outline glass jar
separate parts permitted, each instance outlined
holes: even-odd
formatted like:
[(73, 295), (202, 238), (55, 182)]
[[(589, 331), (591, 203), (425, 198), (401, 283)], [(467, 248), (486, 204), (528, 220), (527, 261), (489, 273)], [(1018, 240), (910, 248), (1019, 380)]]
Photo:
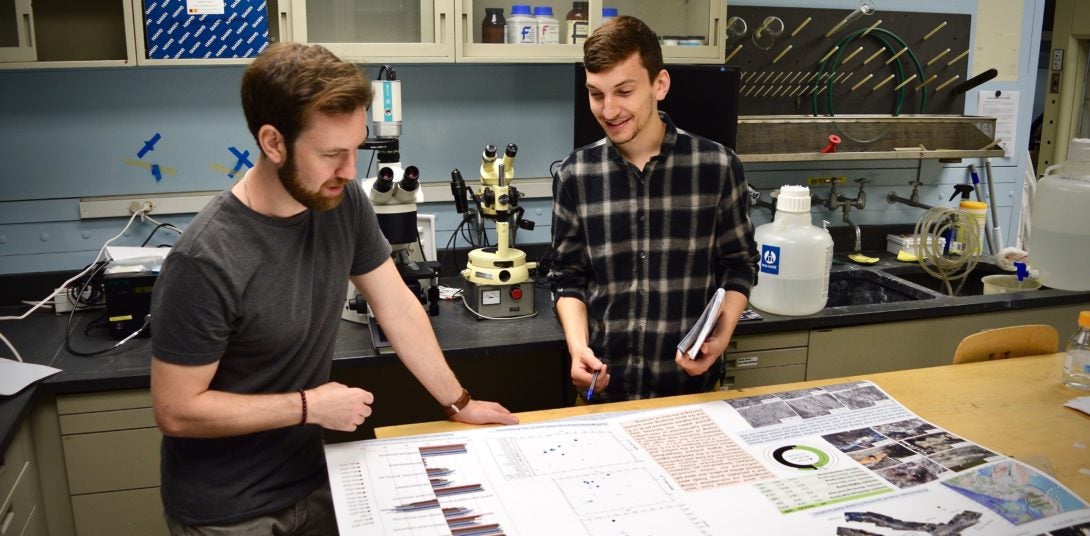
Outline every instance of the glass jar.
[(485, 8), (485, 16), (482, 22), (482, 43), (505, 43), (506, 23), (503, 12), (503, 8)]

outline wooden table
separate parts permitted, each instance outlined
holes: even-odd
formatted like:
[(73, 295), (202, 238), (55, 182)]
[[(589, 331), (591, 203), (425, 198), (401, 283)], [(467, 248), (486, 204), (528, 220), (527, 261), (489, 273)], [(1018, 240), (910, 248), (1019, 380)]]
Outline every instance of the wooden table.
[[(1090, 499), (1090, 416), (1062, 405), (1070, 399), (1090, 393), (1066, 388), (1061, 381), (1063, 353), (1048, 355), (890, 372), (691, 395), (519, 413), (521, 423), (531, 423), (584, 414), (624, 410), (657, 408), (777, 392), (857, 380), (871, 380), (917, 415), (947, 430), (990, 449), (1041, 467), (1043, 461), (1049, 465), (1057, 478), (1084, 499)], [(465, 424), (444, 421), (379, 428), (375, 431), (378, 438), (434, 433), (469, 428)]]

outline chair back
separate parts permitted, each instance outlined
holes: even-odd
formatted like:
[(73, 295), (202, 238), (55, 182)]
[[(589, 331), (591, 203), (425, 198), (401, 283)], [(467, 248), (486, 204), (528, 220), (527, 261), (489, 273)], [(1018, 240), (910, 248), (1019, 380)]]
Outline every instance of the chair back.
[(1051, 325), (1038, 324), (1006, 327), (982, 331), (965, 337), (956, 348), (952, 364), (967, 363), (1053, 353), (1058, 352), (1059, 342), (1059, 332)]

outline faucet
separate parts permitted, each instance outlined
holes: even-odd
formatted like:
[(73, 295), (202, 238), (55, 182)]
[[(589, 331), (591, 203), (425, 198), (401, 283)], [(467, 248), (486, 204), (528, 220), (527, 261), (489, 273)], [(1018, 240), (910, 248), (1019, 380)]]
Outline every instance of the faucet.
[(919, 202), (919, 187), (922, 183), (918, 180), (914, 180), (909, 182), (912, 187), (912, 191), (908, 199), (898, 196), (895, 191), (890, 191), (887, 195), (886, 199), (889, 204), (901, 203), (910, 206), (927, 210), (934, 208), (930, 205)]
[(836, 195), (834, 182), (834, 188), (830, 193), (829, 205), (834, 205), (832, 200), (835, 196), (835, 204), (842, 208), (843, 221), (853, 228), (855, 235), (854, 252), (857, 253), (861, 252), (861, 231), (859, 226), (850, 217), (850, 211), (852, 207), (859, 209), (865, 208), (866, 203), (865, 184), (869, 181), (865, 177), (861, 177), (854, 180), (859, 184), (859, 189), (855, 198), (849, 198), (843, 195)]
[[(749, 196), (751, 209), (754, 207), (764, 208), (770, 211), (770, 217), (774, 218), (776, 209), (774, 201), (763, 201), (761, 192), (760, 192), (747, 184), (747, 192)], [(779, 190), (773, 192), (772, 197), (775, 198), (775, 195)]]

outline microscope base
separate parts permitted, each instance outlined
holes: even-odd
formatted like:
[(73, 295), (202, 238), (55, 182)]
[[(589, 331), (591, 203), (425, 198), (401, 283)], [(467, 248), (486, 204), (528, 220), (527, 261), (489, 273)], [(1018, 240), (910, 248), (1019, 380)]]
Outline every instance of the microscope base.
[(509, 285), (478, 285), (468, 281), (463, 282), (463, 299), (467, 307), (481, 319), (492, 319), (528, 317), (536, 314), (534, 299), (534, 283), (531, 279), (521, 283)]

